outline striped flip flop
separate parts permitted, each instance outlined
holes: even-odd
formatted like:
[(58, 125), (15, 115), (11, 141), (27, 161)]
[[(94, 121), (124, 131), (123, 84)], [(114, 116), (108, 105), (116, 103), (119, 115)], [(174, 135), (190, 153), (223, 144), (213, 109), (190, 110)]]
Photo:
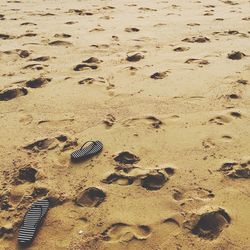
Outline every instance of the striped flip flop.
[(23, 245), (27, 245), (31, 244), (34, 239), (38, 229), (42, 222), (49, 208), (49, 201), (48, 199), (44, 199), (33, 203), (29, 210), (27, 212), (24, 217), (23, 222), (19, 230), (18, 240), (19, 244)]
[[(88, 141), (83, 144), (83, 146), (78, 150), (74, 151), (71, 155), (71, 160), (74, 162), (85, 160), (99, 153), (103, 149), (103, 145), (102, 142), (98, 141)], [(84, 147), (87, 143), (91, 143), (88, 146)]]

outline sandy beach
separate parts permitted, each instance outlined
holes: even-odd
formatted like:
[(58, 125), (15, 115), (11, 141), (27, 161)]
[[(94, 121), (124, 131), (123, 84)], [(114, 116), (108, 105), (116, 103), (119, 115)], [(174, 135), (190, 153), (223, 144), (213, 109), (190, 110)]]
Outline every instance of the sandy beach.
[[(141, 0), (59, 0), (24, 0), (16, 1), (0, 0), (0, 7), (0, 239), (0, 250), (20, 249), (17, 242), (18, 232), (26, 212), (33, 202), (45, 198), (50, 201), (50, 208), (32, 244), (28, 249), (41, 250), (192, 250), (246, 250), (250, 249), (250, 70), (250, 2), (246, 0), (155, 1)], [(101, 153), (85, 161), (77, 163), (71, 162), (70, 155), (88, 140), (100, 140), (104, 146)]]

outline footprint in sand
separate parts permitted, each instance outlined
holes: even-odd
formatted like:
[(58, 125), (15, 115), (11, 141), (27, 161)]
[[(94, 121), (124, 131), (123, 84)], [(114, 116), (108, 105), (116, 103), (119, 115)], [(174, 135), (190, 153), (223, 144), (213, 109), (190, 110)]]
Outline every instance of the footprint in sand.
[(204, 11), (206, 12), (202, 15), (207, 16), (213, 16), (214, 15), (213, 10), (209, 10), (211, 11)]
[(232, 136), (228, 135), (224, 135), (221, 137), (224, 141), (229, 142), (233, 139)]
[(94, 70), (98, 69), (98, 66), (95, 64), (79, 64), (77, 65), (73, 68), (75, 72), (76, 71), (81, 71), (85, 69), (90, 69)]
[(200, 36), (198, 37), (186, 38), (181, 41), (192, 43), (203, 43), (210, 42), (210, 39), (206, 37)]
[(69, 21), (64, 24), (71, 25), (78, 23), (77, 21)]
[(48, 149), (50, 149), (48, 150), (53, 149), (58, 146), (58, 143), (57, 143), (55, 138), (47, 138), (39, 140), (38, 140), (23, 147), (24, 149), (29, 150), (34, 152), (38, 152), (42, 150)]
[(113, 173), (109, 175), (104, 179), (102, 181), (103, 183), (108, 184), (114, 184), (122, 186), (132, 185), (134, 182), (135, 178), (131, 176), (124, 176), (120, 174), (114, 173)]
[(83, 9), (71, 9), (66, 13), (71, 13), (76, 14), (82, 16), (91, 16), (95, 14), (89, 11), (87, 11)]
[(98, 32), (105, 31), (105, 29), (101, 27), (97, 27), (99, 28), (94, 28), (88, 31), (91, 32)]
[(128, 151), (122, 151), (124, 152), (120, 152), (118, 155), (117, 154), (114, 158), (115, 161), (122, 164), (132, 164), (140, 161), (140, 158), (138, 157), (134, 154)]
[(81, 192), (77, 195), (76, 201), (75, 201), (77, 205), (85, 207), (97, 207), (105, 200), (106, 196), (106, 195), (102, 190), (95, 187), (90, 187)]
[(140, 53), (134, 53), (136, 54), (128, 55), (127, 56), (126, 60), (130, 62), (136, 62), (141, 60), (144, 59), (144, 55), (143, 55)]
[(193, 63), (200, 65), (201, 66), (210, 64), (209, 63), (207, 60), (201, 59), (189, 58), (191, 59), (186, 60), (185, 63), (190, 64), (195, 64)]
[(114, 35), (112, 36), (112, 40), (117, 41), (119, 41), (119, 37)]
[(16, 37), (6, 34), (0, 34), (0, 39), (5, 40), (9, 39), (13, 39)]
[(238, 85), (239, 84), (246, 85), (248, 84), (248, 80), (241, 79), (237, 80)]
[(184, 223), (184, 227), (188, 228), (191, 232), (193, 234), (204, 239), (211, 240), (213, 240), (217, 238), (225, 228), (229, 226), (231, 222), (231, 219), (227, 212), (223, 209), (219, 208), (218, 210), (209, 211), (204, 213), (198, 214), (194, 214), (192, 219), (191, 220)]
[(222, 165), (219, 170), (221, 172), (226, 176), (236, 179), (240, 178), (249, 179), (250, 177), (250, 160), (245, 162), (240, 163), (234, 162), (227, 162), (223, 164)]
[(82, 61), (84, 63), (76, 65), (74, 68), (75, 71), (80, 71), (84, 69), (89, 68), (94, 70), (98, 68), (99, 67), (95, 64), (98, 64), (104, 61), (97, 59), (99, 58), (91, 57), (87, 59)]
[(136, 7), (138, 5), (136, 4), (124, 4), (124, 6), (132, 7)]
[(213, 5), (204, 5), (205, 8), (215, 8), (217, 6)]
[(99, 10), (112, 10), (117, 9), (113, 6), (105, 6), (98, 9)]
[(170, 167), (158, 169), (143, 169), (139, 167), (131, 166), (126, 165), (128, 166), (120, 166), (116, 167), (116, 171), (105, 178), (105, 179), (101, 181), (106, 184), (114, 184), (124, 186), (135, 184), (140, 185), (141, 187), (146, 189), (150, 191), (160, 190), (174, 173), (174, 169)]
[(232, 120), (232, 119), (226, 116), (222, 115), (218, 116), (217, 116), (209, 120), (210, 123), (213, 123), (219, 125), (223, 125), (231, 122)]
[(191, 48), (189, 47), (179, 47), (172, 49), (176, 52), (182, 52), (187, 51)]
[(166, 26), (168, 24), (164, 23), (158, 23), (153, 26), (154, 27), (159, 27)]
[(110, 46), (107, 44), (94, 44), (92, 45), (89, 46), (95, 48), (100, 49), (108, 49)]
[(49, 45), (54, 46), (67, 46), (65, 47), (70, 46), (72, 45), (72, 43), (67, 41), (55, 40), (57, 41), (49, 42)]
[(19, 56), (22, 58), (26, 58), (30, 56), (30, 52), (26, 50), (20, 50), (19, 52)]
[(34, 37), (38, 35), (35, 33), (27, 33), (22, 35), (21, 35), (16, 38), (29, 37)]
[(47, 66), (46, 67), (48, 66), (44, 65), (42, 66), (41, 64), (35, 63), (37, 64), (30, 64), (23, 67), (22, 69), (27, 69), (38, 70), (42, 70), (43, 68), (43, 66)]
[(151, 235), (151, 231), (150, 227), (143, 225), (130, 225), (122, 223), (117, 223), (112, 225), (102, 233), (103, 239), (103, 240), (113, 242), (128, 242), (132, 240), (145, 240)]
[(168, 75), (166, 74), (170, 72), (168, 71), (164, 71), (162, 72), (158, 72), (154, 73), (149, 77), (156, 80), (161, 79), (163, 79)]
[(39, 88), (46, 84), (52, 80), (51, 78), (36, 78), (38, 79), (34, 79), (26, 82), (26, 87), (33, 88)]
[(230, 115), (235, 118), (242, 118), (242, 117), (241, 113), (235, 111), (231, 111), (233, 112), (230, 112)]
[(239, 3), (231, 1), (232, 0), (226, 0), (221, 2), (223, 2), (223, 3), (231, 5), (238, 5)]
[(233, 52), (229, 53), (227, 57), (232, 60), (239, 60), (245, 57), (247, 55), (239, 51), (231, 51)]
[(26, 182), (35, 183), (38, 178), (39, 173), (37, 169), (34, 167), (30, 165), (26, 165), (28, 166), (21, 167), (18, 171), (18, 173), (16, 177), (14, 177), (14, 182), (13, 184), (17, 185), (22, 184)]
[(199, 188), (201, 187), (194, 189), (190, 190), (180, 189), (174, 189), (172, 195), (174, 200), (178, 201), (182, 201), (197, 200), (205, 200), (210, 199), (215, 197), (215, 196), (212, 191), (204, 188)]
[(71, 35), (63, 33), (59, 34), (55, 34), (54, 37), (57, 38), (70, 38), (71, 36)]
[(86, 78), (82, 80), (81, 79), (78, 83), (81, 85), (86, 84), (91, 84), (95, 82), (95, 79), (93, 78)]
[(106, 128), (109, 128), (113, 126), (116, 120), (116, 119), (112, 114), (108, 114), (104, 120), (103, 121), (103, 122), (106, 126)]
[(233, 93), (234, 94), (230, 94), (226, 95), (226, 98), (229, 99), (233, 99), (234, 100), (239, 99), (242, 97), (240, 95)]
[(99, 17), (99, 19), (110, 20), (115, 18), (112, 16), (104, 15), (106, 16), (103, 16)]
[(136, 73), (139, 69), (139, 67), (129, 66), (124, 68), (125, 70), (129, 70), (131, 75), (135, 75)]
[(16, 88), (8, 88), (1, 91), (0, 92), (0, 101), (8, 101), (15, 98), (22, 96), (24, 96), (28, 94), (28, 90), (25, 88), (20, 87)]
[(66, 150), (71, 149), (78, 145), (77, 140), (78, 139), (73, 139), (68, 136), (64, 135), (60, 135), (53, 138), (48, 138), (40, 139), (36, 141), (23, 146), (23, 150), (24, 149), (28, 151), (37, 153), (41, 151), (47, 150), (51, 150), (56, 148), (59, 146), (61, 151), (65, 151)]
[(123, 31), (128, 32), (139, 32), (140, 30), (140, 29), (133, 27), (129, 28), (125, 28), (125, 30)]
[(138, 8), (138, 10), (145, 11), (145, 12), (150, 11), (157, 11), (157, 9), (155, 9), (147, 7), (142, 7)]
[(227, 30), (229, 31), (219, 32), (214, 32), (211, 34), (216, 35), (226, 36), (231, 35), (238, 35), (242, 37), (248, 36), (246, 34), (242, 33), (238, 32), (240, 31), (234, 30)]
[(187, 26), (200, 26), (200, 24), (198, 23), (188, 23)]
[(135, 123), (142, 122), (147, 121), (145, 122), (149, 123), (151, 128), (159, 129), (164, 123), (161, 120), (154, 116), (145, 116), (147, 117), (139, 118), (133, 118), (126, 120), (122, 123), (124, 126), (128, 127)]
[(51, 58), (48, 56), (39, 56), (41, 57), (37, 57), (29, 60), (30, 61), (32, 61), (41, 62), (47, 61)]
[(242, 20), (246, 21), (250, 21), (250, 17), (246, 17), (242, 18)]
[(141, 186), (146, 189), (151, 191), (156, 190), (158, 190), (162, 188), (168, 180), (168, 179), (163, 173), (157, 172), (153, 172), (146, 175), (146, 176), (141, 178)]
[(45, 13), (37, 14), (40, 16), (55, 16), (57, 14), (51, 13), (47, 12), (49, 13)]
[(224, 18), (217, 18), (214, 20), (219, 21), (224, 21)]
[(78, 83), (81, 84), (93, 84), (94, 82), (105, 83), (105, 81), (103, 77), (93, 78), (88, 77), (90, 78), (86, 78), (84, 79), (79, 81)]
[(22, 26), (37, 26), (37, 24), (35, 23), (29, 22), (25, 22), (20, 24)]
[(84, 63), (94, 63), (98, 64), (102, 62), (103, 62), (103, 61), (95, 57), (91, 57), (87, 59), (82, 61)]
[(74, 121), (76, 119), (72, 118), (64, 118), (66, 119), (52, 120), (39, 120), (37, 123), (38, 125), (43, 124), (48, 124), (54, 126), (59, 126), (63, 124), (64, 123), (70, 123)]

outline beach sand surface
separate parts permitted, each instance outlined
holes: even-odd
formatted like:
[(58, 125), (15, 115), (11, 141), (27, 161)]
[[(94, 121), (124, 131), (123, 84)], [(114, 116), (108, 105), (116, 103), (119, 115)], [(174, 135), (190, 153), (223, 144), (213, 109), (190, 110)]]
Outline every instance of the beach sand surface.
[[(250, 2), (246, 0), (159, 1), (135, 0), (124, 1), (120, 0), (26, 0), (14, 1), (0, 0), (0, 229), (0, 249), (7, 250), (19, 249), (17, 242), (18, 231), (24, 215), (31, 204), (39, 199), (48, 198), (51, 206), (30, 249), (111, 250), (207, 250), (250, 250), (250, 190), (249, 186), (250, 166)], [(70, 154), (88, 140), (99, 140), (103, 142), (103, 152), (86, 161), (77, 163), (70, 162)]]

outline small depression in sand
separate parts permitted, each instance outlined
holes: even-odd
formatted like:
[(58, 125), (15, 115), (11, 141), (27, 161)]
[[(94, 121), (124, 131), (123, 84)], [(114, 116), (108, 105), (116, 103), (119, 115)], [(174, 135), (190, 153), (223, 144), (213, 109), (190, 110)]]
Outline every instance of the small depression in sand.
[(114, 160), (119, 163), (128, 164), (132, 164), (137, 162), (140, 161), (140, 158), (135, 155), (134, 154), (127, 151), (125, 151), (118, 154), (118, 155), (114, 157)]
[(231, 220), (230, 216), (229, 216), (225, 210), (221, 209), (218, 210), (202, 214), (197, 222), (192, 229), (193, 234), (205, 239), (209, 239), (212, 240), (218, 237), (225, 227), (226, 227), (230, 224)]
[(13, 88), (5, 89), (0, 92), (0, 101), (8, 101), (18, 97), (27, 95), (28, 94), (28, 90), (25, 88), (19, 87), (17, 88)]
[(76, 204), (80, 206), (87, 207), (97, 207), (105, 200), (106, 196), (106, 195), (102, 190), (95, 187), (91, 187), (87, 189), (78, 194), (78, 195), (76, 199)]
[(102, 233), (103, 240), (107, 241), (116, 242), (128, 242), (134, 240), (145, 240), (150, 236), (151, 232), (151, 228), (145, 225), (130, 225), (123, 223), (116, 223), (111, 226), (106, 230)]

